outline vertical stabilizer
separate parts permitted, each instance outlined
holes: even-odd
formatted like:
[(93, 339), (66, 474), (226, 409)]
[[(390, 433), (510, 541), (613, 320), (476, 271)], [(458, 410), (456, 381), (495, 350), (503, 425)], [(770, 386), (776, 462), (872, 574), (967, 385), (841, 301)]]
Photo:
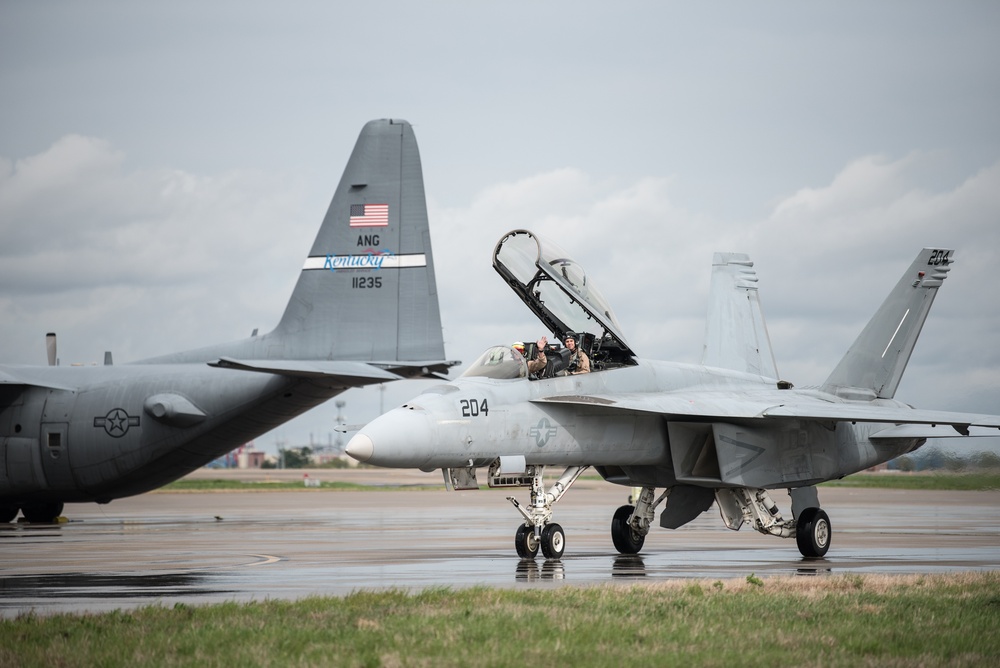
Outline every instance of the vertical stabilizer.
[(376, 120), (364, 125), (281, 321), (268, 338), (267, 358), (384, 361), (443, 360), (444, 351), (420, 158), (411, 124), (400, 120)]
[(705, 340), (702, 361), (704, 365), (760, 375), (770, 378), (778, 378), (775, 362), (758, 295), (757, 278), (752, 262), (746, 254), (736, 253), (714, 253), (713, 266)]
[(444, 349), (420, 158), (411, 125), (402, 120), (376, 120), (364, 126), (278, 326), (271, 333), (239, 341), (147, 359), (141, 363), (176, 363), (211, 362), (224, 358), (231, 360), (335, 360), (382, 363), (386, 368), (409, 367), (423, 371), (444, 369), (456, 363), (444, 361)]
[(893, 398), (937, 292), (951, 267), (953, 250), (924, 248), (919, 254), (824, 384), (824, 390), (852, 398)]

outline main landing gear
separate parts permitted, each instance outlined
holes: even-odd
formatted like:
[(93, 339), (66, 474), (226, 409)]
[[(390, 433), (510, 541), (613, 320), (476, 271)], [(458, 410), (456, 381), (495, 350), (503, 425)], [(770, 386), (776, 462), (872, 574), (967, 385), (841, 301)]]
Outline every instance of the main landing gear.
[(793, 512), (798, 498), (806, 507), (799, 511), (796, 519), (786, 521), (782, 517), (776, 505), (766, 490), (751, 488), (725, 488), (716, 490), (715, 495), (723, 520), (729, 529), (738, 530), (744, 522), (749, 523), (758, 532), (785, 538), (795, 538), (800, 553), (807, 558), (823, 558), (827, 553), (831, 544), (832, 528), (828, 514), (818, 507), (818, 497), (813, 487), (789, 490), (793, 500)]
[(665, 490), (661, 496), (654, 501), (655, 488), (651, 487), (642, 487), (641, 491), (635, 500), (635, 505), (624, 505), (618, 508), (614, 514), (611, 527), (612, 540), (617, 551), (624, 555), (633, 555), (638, 553), (643, 546), (645, 537), (649, 532), (655, 516), (655, 510), (669, 495), (670, 489)]
[[(794, 509), (802, 506), (795, 520), (784, 520), (767, 490), (752, 488), (721, 488), (715, 490), (715, 502), (727, 527), (737, 531), (745, 522), (760, 533), (785, 538), (795, 538), (800, 553), (807, 558), (823, 558), (827, 553), (831, 543), (832, 529), (829, 517), (819, 506), (814, 487), (790, 490)], [(634, 505), (622, 505), (614, 514), (611, 526), (612, 540), (618, 552), (624, 555), (633, 555), (639, 552), (652, 525), (656, 509), (668, 499), (672, 490), (668, 488), (654, 501), (654, 487), (643, 487)]]
[[(767, 490), (755, 488), (719, 488), (714, 490), (715, 502), (727, 527), (736, 531), (746, 523), (760, 533), (785, 538), (795, 538), (800, 553), (807, 558), (823, 558), (827, 553), (831, 543), (832, 529), (829, 517), (819, 506), (818, 497), (814, 487), (789, 489), (795, 519), (785, 520)], [(530, 487), (530, 504), (522, 506), (512, 495), (507, 497), (524, 519), (515, 534), (515, 550), (521, 559), (534, 559), (540, 550), (546, 559), (560, 559), (565, 552), (566, 538), (563, 527), (551, 521), (554, 505), (588, 467), (568, 467), (563, 474), (548, 490), (543, 483), (544, 465), (531, 465), (518, 468), (516, 473), (503, 473), (498, 459), (490, 468), (490, 487)], [(612, 540), (617, 551), (625, 556), (639, 553), (652, 526), (657, 508), (669, 500), (673, 488), (668, 488), (657, 498), (654, 487), (646, 486), (626, 505), (619, 507), (614, 514), (611, 525)], [(674, 495), (679, 509), (674, 517), (675, 527), (687, 522), (711, 506), (713, 492), (703, 488), (696, 499), (681, 486)]]
[(559, 524), (550, 522), (553, 512), (552, 508), (573, 483), (588, 467), (569, 467), (548, 491), (544, 488), (543, 478), (545, 467), (540, 465), (525, 466), (524, 476), (518, 476), (514, 479), (499, 480), (495, 470), (491, 470), (491, 486), (530, 486), (530, 504), (527, 508), (523, 506), (512, 496), (507, 497), (524, 519), (524, 523), (519, 526), (515, 535), (515, 546), (518, 556), (524, 559), (533, 559), (540, 549), (546, 559), (560, 559), (565, 551), (565, 532)]
[(812, 507), (805, 510), (800, 514), (796, 524), (796, 542), (801, 554), (809, 558), (822, 558), (829, 550), (832, 529), (828, 515), (820, 508)]

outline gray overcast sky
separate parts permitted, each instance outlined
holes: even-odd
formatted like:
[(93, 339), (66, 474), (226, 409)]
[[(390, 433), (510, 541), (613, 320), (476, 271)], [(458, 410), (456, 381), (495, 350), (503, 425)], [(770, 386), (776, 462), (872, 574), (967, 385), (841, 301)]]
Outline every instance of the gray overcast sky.
[[(275, 326), (362, 124), (373, 118), (398, 117), (414, 123), (423, 160), (448, 356), (469, 363), (488, 345), (539, 336), (540, 327), (489, 266), (493, 245), (505, 231), (522, 226), (555, 238), (582, 262), (614, 306), (631, 344), (642, 357), (698, 361), (712, 250), (743, 251), (754, 257), (779, 371), (798, 386), (821, 383), (921, 246), (956, 247), (956, 262), (925, 328), (897, 397), (922, 407), (1000, 413), (1000, 7), (991, 2), (776, 3), (585, 2), (427, 3), (372, 1), (339, 8), (328, 2), (0, 2), (0, 362), (44, 363), (44, 333), (58, 331), (62, 363), (99, 361), (112, 349), (117, 363), (237, 338)], [(336, 411), (331, 403), (258, 440), (258, 444), (328, 442)], [(344, 394), (348, 422), (365, 422), (378, 412), (379, 392), (371, 388)], [(387, 409), (420, 392), (421, 383), (395, 383), (384, 392)]]

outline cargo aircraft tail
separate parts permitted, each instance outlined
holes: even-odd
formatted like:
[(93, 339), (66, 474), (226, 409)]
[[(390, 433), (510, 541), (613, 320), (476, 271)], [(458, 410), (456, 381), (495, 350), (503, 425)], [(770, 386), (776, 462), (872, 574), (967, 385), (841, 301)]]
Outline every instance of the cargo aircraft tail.
[(283, 315), (273, 331), (238, 341), (117, 365), (107, 356), (104, 367), (0, 366), (0, 524), (22, 513), (27, 521), (48, 521), (62, 513), (64, 503), (106, 501), (149, 491), (174, 480), (350, 388), (414, 377), (441, 377), (455, 362), (445, 359), (420, 160), (412, 126), (401, 120), (376, 120), (364, 126)]
[(207, 362), (218, 366), (294, 376), (346, 375), (359, 380), (371, 372), (373, 383), (395, 378), (444, 374), (452, 363), (445, 360), (420, 157), (411, 125), (403, 120), (370, 121), (362, 130), (280, 322), (272, 332), (241, 341), (150, 359), (144, 363)]

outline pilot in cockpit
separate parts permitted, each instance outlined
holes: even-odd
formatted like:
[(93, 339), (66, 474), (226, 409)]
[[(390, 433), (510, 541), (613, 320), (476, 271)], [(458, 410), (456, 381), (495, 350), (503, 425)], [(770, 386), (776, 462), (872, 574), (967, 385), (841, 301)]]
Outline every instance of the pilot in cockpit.
[(547, 367), (548, 361), (544, 351), (548, 343), (546, 336), (542, 336), (536, 343), (534, 348), (529, 357), (529, 353), (526, 353), (524, 343), (520, 342), (513, 344), (514, 349), (527, 357), (527, 366), (530, 377), (536, 378), (541, 376)]
[(564, 343), (569, 352), (569, 360), (566, 369), (567, 375), (581, 374), (590, 372), (590, 360), (586, 353), (578, 347), (578, 339), (577, 335), (571, 332), (567, 332), (564, 336)]

